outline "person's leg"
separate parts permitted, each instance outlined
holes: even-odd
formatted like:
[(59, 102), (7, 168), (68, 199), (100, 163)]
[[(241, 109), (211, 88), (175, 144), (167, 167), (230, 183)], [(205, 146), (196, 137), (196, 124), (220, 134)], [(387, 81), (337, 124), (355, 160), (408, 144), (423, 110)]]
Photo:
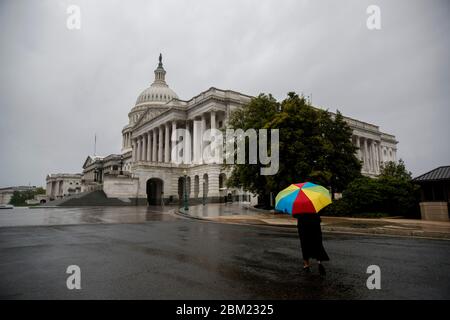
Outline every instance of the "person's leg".
[(304, 260), (306, 259), (303, 260), (304, 266), (305, 267), (310, 267), (310, 264), (309, 259)]
[(303, 270), (304, 272), (309, 273), (311, 272), (309, 259), (304, 259), (303, 262), (304, 263)]
[(320, 260), (316, 261), (318, 262), (318, 266), (320, 275), (324, 276), (325, 274), (326, 276), (326, 271), (323, 265)]

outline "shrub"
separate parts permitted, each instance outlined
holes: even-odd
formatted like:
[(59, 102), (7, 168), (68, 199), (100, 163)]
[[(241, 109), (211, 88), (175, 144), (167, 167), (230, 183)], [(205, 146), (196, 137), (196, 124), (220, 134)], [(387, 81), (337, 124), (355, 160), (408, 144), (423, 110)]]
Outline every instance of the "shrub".
[(399, 215), (414, 218), (419, 217), (418, 198), (418, 192), (416, 186), (409, 180), (396, 177), (385, 176), (378, 179), (374, 179), (366, 177), (359, 178), (350, 183), (342, 195), (342, 199), (334, 202), (323, 211), (323, 215), (344, 216), (381, 215)]

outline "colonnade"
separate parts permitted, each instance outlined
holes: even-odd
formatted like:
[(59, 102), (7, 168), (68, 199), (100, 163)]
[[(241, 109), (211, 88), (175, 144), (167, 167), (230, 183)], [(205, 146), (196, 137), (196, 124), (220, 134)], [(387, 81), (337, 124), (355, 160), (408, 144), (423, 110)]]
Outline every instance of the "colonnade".
[(200, 163), (201, 154), (203, 149), (203, 142), (202, 138), (204, 133), (207, 129), (217, 129), (217, 120), (216, 111), (210, 111), (192, 119), (186, 120), (176, 120), (170, 121), (149, 130), (136, 136), (131, 137), (126, 134), (124, 136), (124, 141), (129, 141), (126, 139), (131, 139), (132, 155), (132, 161), (143, 161), (152, 162), (169, 163), (173, 161), (172, 156), (172, 149), (175, 148), (177, 142), (171, 139), (172, 133), (180, 127), (189, 131), (190, 143), (185, 145), (183, 157), (185, 163)]
[(389, 161), (396, 161), (395, 154), (395, 150), (381, 145), (381, 141), (361, 136), (353, 136), (353, 140), (355, 145), (358, 149), (357, 154), (358, 159), (362, 162), (362, 171), (366, 173), (373, 174), (379, 174), (381, 170), (381, 163)]

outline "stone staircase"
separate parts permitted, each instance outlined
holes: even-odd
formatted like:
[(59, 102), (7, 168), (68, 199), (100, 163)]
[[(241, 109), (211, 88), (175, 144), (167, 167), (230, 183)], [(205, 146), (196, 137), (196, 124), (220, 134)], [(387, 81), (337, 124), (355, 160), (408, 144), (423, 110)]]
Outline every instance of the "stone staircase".
[[(138, 204), (135, 198), (107, 198), (105, 193), (101, 190), (96, 190), (94, 191), (88, 191), (66, 197), (62, 199), (54, 200), (40, 206), (47, 207), (52, 206), (68, 206), (72, 207), (89, 206), (134, 206)], [(141, 201), (139, 201), (139, 205), (142, 205)]]

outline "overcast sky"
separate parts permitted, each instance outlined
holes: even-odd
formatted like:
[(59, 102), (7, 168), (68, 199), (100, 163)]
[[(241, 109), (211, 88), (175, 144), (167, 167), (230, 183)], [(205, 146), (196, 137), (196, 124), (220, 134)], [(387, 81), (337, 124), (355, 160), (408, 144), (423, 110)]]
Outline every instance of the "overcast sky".
[[(127, 115), (141, 91), (153, 81), (158, 55), (162, 52), (167, 82), (181, 99), (187, 99), (213, 86), (254, 95), (265, 91), (282, 100), (290, 90), (313, 95), (313, 104), (334, 110), (338, 109), (345, 115), (378, 125), (382, 131), (394, 134), (399, 142), (398, 153), (415, 176), (439, 166), (450, 164), (449, 49), (449, 1), (361, 1), (302, 1), (298, 0), (248, 1), (102, 1), (98, 0), (80, 1), (8, 1), (0, 0), (0, 186), (21, 185), (44, 185), (47, 173), (81, 172), (83, 162), (94, 150), (94, 133), (97, 133), (97, 154), (104, 155), (121, 152), (121, 128), (128, 122)], [(381, 30), (370, 31), (366, 26), (367, 8), (372, 3), (381, 8)], [(70, 30), (66, 27), (67, 7), (71, 4), (79, 5), (81, 12), (81, 30)]]

